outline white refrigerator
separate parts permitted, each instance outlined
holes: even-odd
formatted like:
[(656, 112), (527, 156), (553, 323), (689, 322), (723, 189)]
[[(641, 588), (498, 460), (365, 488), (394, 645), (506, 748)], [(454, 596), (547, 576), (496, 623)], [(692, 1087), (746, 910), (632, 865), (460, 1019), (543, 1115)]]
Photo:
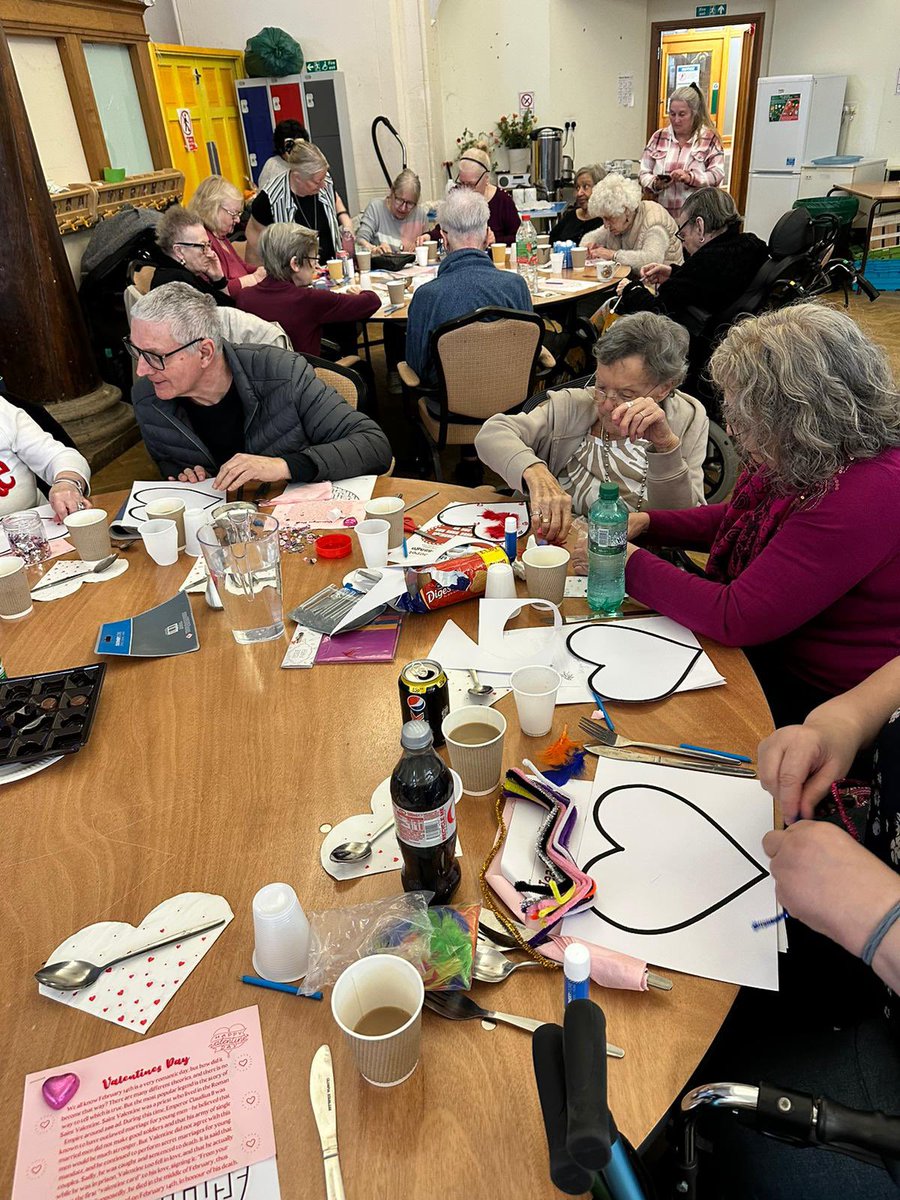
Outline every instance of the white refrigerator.
[(799, 195), (802, 167), (817, 158), (836, 154), (847, 78), (841, 75), (799, 75), (762, 78), (758, 83), (744, 228), (766, 241), (778, 219), (789, 210)]

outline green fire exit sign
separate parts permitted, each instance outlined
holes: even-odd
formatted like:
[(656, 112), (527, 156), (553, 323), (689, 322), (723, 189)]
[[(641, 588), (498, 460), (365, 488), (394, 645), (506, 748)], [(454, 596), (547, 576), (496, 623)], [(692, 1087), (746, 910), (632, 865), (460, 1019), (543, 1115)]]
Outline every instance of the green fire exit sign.
[(726, 15), (727, 4), (714, 4), (695, 7), (695, 15), (698, 17), (717, 17)]
[(305, 64), (305, 71), (309, 74), (337, 71), (337, 60), (333, 59), (321, 60), (310, 61)]

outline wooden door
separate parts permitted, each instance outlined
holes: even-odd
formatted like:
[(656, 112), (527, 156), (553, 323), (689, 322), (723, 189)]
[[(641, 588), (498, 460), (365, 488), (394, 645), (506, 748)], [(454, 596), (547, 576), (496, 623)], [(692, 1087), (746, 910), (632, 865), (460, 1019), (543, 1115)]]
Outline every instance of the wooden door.
[(695, 83), (703, 92), (717, 129), (721, 137), (728, 61), (725, 51), (726, 31), (719, 29), (707, 32), (701, 31), (663, 36), (661, 47), (658, 128), (666, 125), (668, 99), (675, 88)]
[[(240, 52), (189, 47), (154, 45), (151, 50), (154, 73), (173, 163), (185, 176), (184, 202), (188, 203), (198, 184), (211, 173), (221, 174), (243, 191), (250, 185), (250, 176), (243, 144), (235, 81), (243, 76), (243, 60)], [(189, 109), (196, 148), (190, 148), (179, 115), (182, 109)]]

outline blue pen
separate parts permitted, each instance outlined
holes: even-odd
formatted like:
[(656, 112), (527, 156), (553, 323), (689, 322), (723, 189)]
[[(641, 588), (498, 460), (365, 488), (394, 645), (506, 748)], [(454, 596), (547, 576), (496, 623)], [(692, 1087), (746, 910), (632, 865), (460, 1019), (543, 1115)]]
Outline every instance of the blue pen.
[(320, 991), (309, 993), (294, 985), (282, 983), (244, 974), (240, 979), (243, 983), (258, 987), (287, 993), (304, 998), (321, 1001), (324, 994)]
[(681, 743), (679, 748), (705, 753), (726, 759), (743, 763), (749, 763), (752, 761), (749, 757), (732, 752), (728, 752), (707, 748), (686, 743)]
[(408, 558), (408, 553), (407, 538), (404, 533), (402, 544), (402, 549), (404, 558)]
[(596, 704), (602, 715), (607, 725), (610, 732), (615, 732), (615, 727), (601, 698), (598, 693), (591, 688), (591, 692)]

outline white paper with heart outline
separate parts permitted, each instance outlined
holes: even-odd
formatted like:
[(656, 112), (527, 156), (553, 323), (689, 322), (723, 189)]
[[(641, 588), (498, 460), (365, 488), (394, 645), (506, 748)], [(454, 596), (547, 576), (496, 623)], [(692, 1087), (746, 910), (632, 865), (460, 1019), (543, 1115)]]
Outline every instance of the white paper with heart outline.
[(185, 929), (224, 918), (227, 923), (219, 929), (126, 961), (105, 971), (92, 986), (72, 991), (60, 991), (38, 984), (40, 994), (65, 1005), (86, 1012), (138, 1034), (144, 1034), (234, 917), (225, 897), (203, 893), (183, 893), (167, 899), (146, 915), (138, 928), (123, 922), (100, 922), (85, 927), (61, 943), (46, 960), (47, 964), (68, 959), (100, 963), (128, 952), (130, 947), (146, 944), (170, 931)]
[[(484, 519), (484, 512), (499, 511), (517, 518), (517, 537), (525, 536), (530, 527), (530, 521), (527, 502), (523, 501), (511, 501), (499, 499), (495, 502), (453, 502), (444, 507), (433, 520), (442, 524), (468, 530), (477, 537), (490, 538)], [(505, 539), (501, 536), (490, 540), (501, 542)], [(428, 531), (428, 526), (423, 527)]]
[[(386, 831), (373, 846), (370, 858), (358, 864), (341, 864), (332, 861), (329, 856), (332, 850), (341, 843), (353, 840), (361, 840), (376, 830), (387, 818), (391, 812), (390, 777), (380, 783), (371, 796), (371, 813), (357, 814), (346, 818), (330, 830), (323, 841), (320, 851), (320, 862), (325, 871), (334, 878), (340, 880), (357, 878), (401, 869), (403, 864), (397, 839), (393, 829)], [(451, 769), (455, 787), (455, 802), (458, 807), (462, 796), (462, 785), (459, 776)], [(462, 849), (458, 836), (456, 857), (462, 857)]]
[[(129, 567), (128, 560), (121, 558), (99, 576), (87, 575), (87, 567), (93, 564), (77, 559), (59, 560), (34, 587), (42, 589), (31, 597), (38, 601), (54, 600), (77, 592), (82, 585), (104, 583), (125, 573)], [(74, 575), (78, 578), (69, 578)]]
[[(752, 922), (776, 914), (775, 888), (761, 846), (763, 835), (773, 827), (772, 800), (757, 780), (715, 775), (669, 767), (604, 759), (599, 761), (579, 844), (571, 842), (578, 862), (597, 880), (598, 890), (592, 909), (564, 921), (563, 933), (667, 968), (737, 984), (777, 990), (778, 928), (754, 930)], [(602, 794), (601, 819), (608, 838), (597, 829), (593, 813)], [(669, 932), (634, 932), (639, 929), (665, 929), (686, 920), (690, 923)], [(743, 854), (717, 829), (716, 825), (743, 849)], [(708, 820), (677, 798), (689, 800)], [(609, 837), (625, 849), (614, 853)]]

